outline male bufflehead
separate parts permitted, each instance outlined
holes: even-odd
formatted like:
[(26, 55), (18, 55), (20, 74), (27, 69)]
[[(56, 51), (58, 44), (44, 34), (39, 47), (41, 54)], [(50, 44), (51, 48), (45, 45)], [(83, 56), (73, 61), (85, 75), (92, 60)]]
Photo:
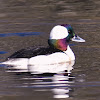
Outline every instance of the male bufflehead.
[(69, 46), (69, 42), (72, 41), (80, 42), (84, 42), (86, 41), (75, 34), (73, 28), (72, 29), (71, 25), (65, 24), (61, 25), (58, 25), (54, 27), (53, 28), (50, 33), (50, 38), (49, 36), (48, 42), (49, 46), (47, 47), (41, 47), (43, 46), (37, 47), (32, 47), (20, 50), (16, 52), (9, 57), (8, 56), (8, 60), (2, 63), (3, 64), (14, 66), (11, 68), (15, 69), (19, 69), (32, 72), (41, 72), (39, 73), (46, 72), (55, 72), (60, 71), (58, 72), (62, 71), (62, 69), (63, 67), (58, 66), (56, 67), (54, 66), (64, 64), (66, 66), (65, 62), (66, 63), (67, 63), (75, 60), (75, 56), (73, 52)]

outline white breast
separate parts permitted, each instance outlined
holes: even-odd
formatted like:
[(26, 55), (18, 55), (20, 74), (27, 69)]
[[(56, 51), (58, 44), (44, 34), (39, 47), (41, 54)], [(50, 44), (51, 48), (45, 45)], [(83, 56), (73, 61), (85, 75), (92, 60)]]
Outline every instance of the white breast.
[(40, 65), (44, 64), (43, 65), (58, 64), (56, 63), (68, 62), (74, 60), (75, 60), (75, 58), (74, 54), (70, 48), (69, 45), (67, 49), (67, 50), (63, 52), (58, 52), (48, 55), (41, 55), (33, 57), (29, 59), (29, 65), (36, 65), (36, 64)]
[(65, 70), (66, 70), (67, 63), (66, 65), (67, 60), (69, 60), (69, 57), (65, 55), (67, 54), (63, 53), (57, 52), (59, 53), (54, 53), (50, 55), (44, 55), (46, 56), (43, 55), (34, 57), (29, 60), (29, 71), (32, 73), (45, 73), (43, 72), (48, 73), (49, 72), (50, 73), (54, 73), (61, 72)]
[(67, 51), (63, 52), (59, 52), (48, 55), (42, 55), (30, 58), (29, 61), (29, 69), (31, 73), (41, 73), (46, 72), (44, 73), (48, 72), (47, 73), (49, 72), (52, 73), (63, 72), (65, 70), (70, 71), (68, 70), (72, 70), (72, 66), (69, 66), (74, 64), (75, 57), (74, 54), (70, 48), (69, 45)]
[(56, 52), (58, 53), (54, 53), (49, 55), (42, 55), (30, 58), (29, 61), (29, 65), (36, 65), (36, 64), (40, 65), (44, 64), (42, 65), (47, 65), (60, 63), (69, 61), (70, 59), (69, 58), (65, 53), (61, 52)]

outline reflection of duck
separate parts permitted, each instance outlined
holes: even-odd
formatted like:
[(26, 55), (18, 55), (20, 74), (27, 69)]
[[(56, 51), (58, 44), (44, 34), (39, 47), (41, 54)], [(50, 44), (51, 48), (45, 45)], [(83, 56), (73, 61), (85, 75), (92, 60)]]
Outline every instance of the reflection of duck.
[(16, 52), (8, 58), (9, 59), (1, 64), (4, 64), (13, 66), (15, 66), (11, 68), (18, 69), (22, 69), (26, 71), (37, 72), (55, 72), (59, 71), (58, 72), (62, 71), (62, 68), (64, 67), (59, 68), (61, 67), (58, 68), (58, 66), (56, 67), (53, 66), (57, 65), (62, 65), (66, 63), (67, 62), (75, 60), (75, 58), (74, 54), (70, 48), (68, 44), (69, 44), (69, 41), (83, 42), (85, 42), (85, 40), (84, 40), (78, 36), (76, 35), (75, 34), (71, 26), (67, 24), (63, 24), (65, 25), (58, 25), (53, 28), (50, 33), (50, 37), (48, 41), (49, 45), (48, 47), (44, 47), (32, 48), (32, 47), (27, 49), (23, 49), (19, 51)]
[(54, 94), (54, 98), (69, 98), (70, 97), (70, 93), (72, 90), (72, 85), (74, 82), (74, 77), (66, 76), (62, 74), (55, 74), (52, 78), (53, 83), (55, 83), (55, 86), (52, 90), (52, 91)]
[[(55, 74), (47, 73), (45, 74), (35, 75), (34, 77), (33, 74), (31, 78), (31, 76), (26, 77), (28, 76), (26, 76), (22, 78), (20, 77), (21, 79), (19, 80), (24, 80), (20, 82), (23, 82), (19, 85), (20, 89), (21, 87), (28, 88), (33, 88), (33, 91), (41, 91), (39, 92), (43, 91), (48, 92), (49, 90), (49, 94), (51, 90), (53, 94), (53, 98), (69, 98), (73, 96), (73, 93), (74, 89), (73, 91), (74, 81), (75, 77), (71, 75), (70, 76), (64, 75), (67, 73)], [(22, 74), (21, 74), (19, 75), (24, 75)]]

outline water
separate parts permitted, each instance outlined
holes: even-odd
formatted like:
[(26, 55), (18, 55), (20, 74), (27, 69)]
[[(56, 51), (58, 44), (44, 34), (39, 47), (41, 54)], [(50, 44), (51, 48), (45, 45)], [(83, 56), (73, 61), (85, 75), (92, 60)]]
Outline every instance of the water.
[(72, 0), (68, 1), (62, 0), (52, 0), (48, 1), (46, 0), (42, 1), (38, 0), (11, 0), (9, 1), (5, 0), (1, 0), (0, 3), (0, 62), (4, 61), (6, 58), (14, 52), (20, 49), (35, 45), (35, 46), (40, 45), (47, 46), (47, 40), (49, 36), (49, 33), (53, 26), (64, 23), (71, 24), (77, 34), (81, 37), (86, 40), (86, 43), (79, 43), (71, 42), (71, 47), (74, 52), (76, 56), (76, 60), (71, 74), (69, 77), (66, 75), (61, 74), (49, 75), (30, 75), (29, 73), (25, 74), (11, 72), (7, 72), (4, 67), (5, 66), (0, 66), (0, 99), (3, 100), (22, 100), (20, 99), (29, 100), (42, 100), (40, 99), (47, 100), (54, 100), (58, 99), (63, 100), (63, 99), (74, 100), (99, 100), (100, 98), (100, 67), (99, 69), (100, 61), (100, 44), (99, 40), (100, 24), (100, 9), (99, 4), (100, 6), (100, 1), (98, 0), (92, 1), (94, 0), (80, 0), (82, 1), (76, 0)]

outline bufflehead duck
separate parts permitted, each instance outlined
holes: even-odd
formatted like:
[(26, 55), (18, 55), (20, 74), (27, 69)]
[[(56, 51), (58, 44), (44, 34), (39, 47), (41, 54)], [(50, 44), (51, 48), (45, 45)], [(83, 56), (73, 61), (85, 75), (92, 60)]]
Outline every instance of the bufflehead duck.
[[(66, 63), (67, 63), (75, 60), (75, 56), (73, 52), (69, 46), (69, 42), (72, 41), (80, 42), (84, 42), (86, 41), (75, 34), (73, 29), (70, 25), (66, 24), (62, 24), (64, 25), (58, 25), (54, 27), (53, 28), (50, 33), (50, 38), (49, 36), (48, 42), (49, 46), (47, 47), (41, 47), (43, 46), (37, 47), (32, 47), (20, 50), (16, 52), (9, 57), (8, 56), (8, 60), (2, 63), (3, 64), (14, 66), (10, 68), (17, 69), (25, 70), (32, 72), (41, 72), (39, 73), (46, 72), (53, 72), (53, 73), (58, 71), (62, 71), (63, 66), (62, 68), (58, 67), (58, 65), (60, 65), (64, 64), (66, 66), (65, 62)], [(55, 66), (57, 67), (54, 67)]]

